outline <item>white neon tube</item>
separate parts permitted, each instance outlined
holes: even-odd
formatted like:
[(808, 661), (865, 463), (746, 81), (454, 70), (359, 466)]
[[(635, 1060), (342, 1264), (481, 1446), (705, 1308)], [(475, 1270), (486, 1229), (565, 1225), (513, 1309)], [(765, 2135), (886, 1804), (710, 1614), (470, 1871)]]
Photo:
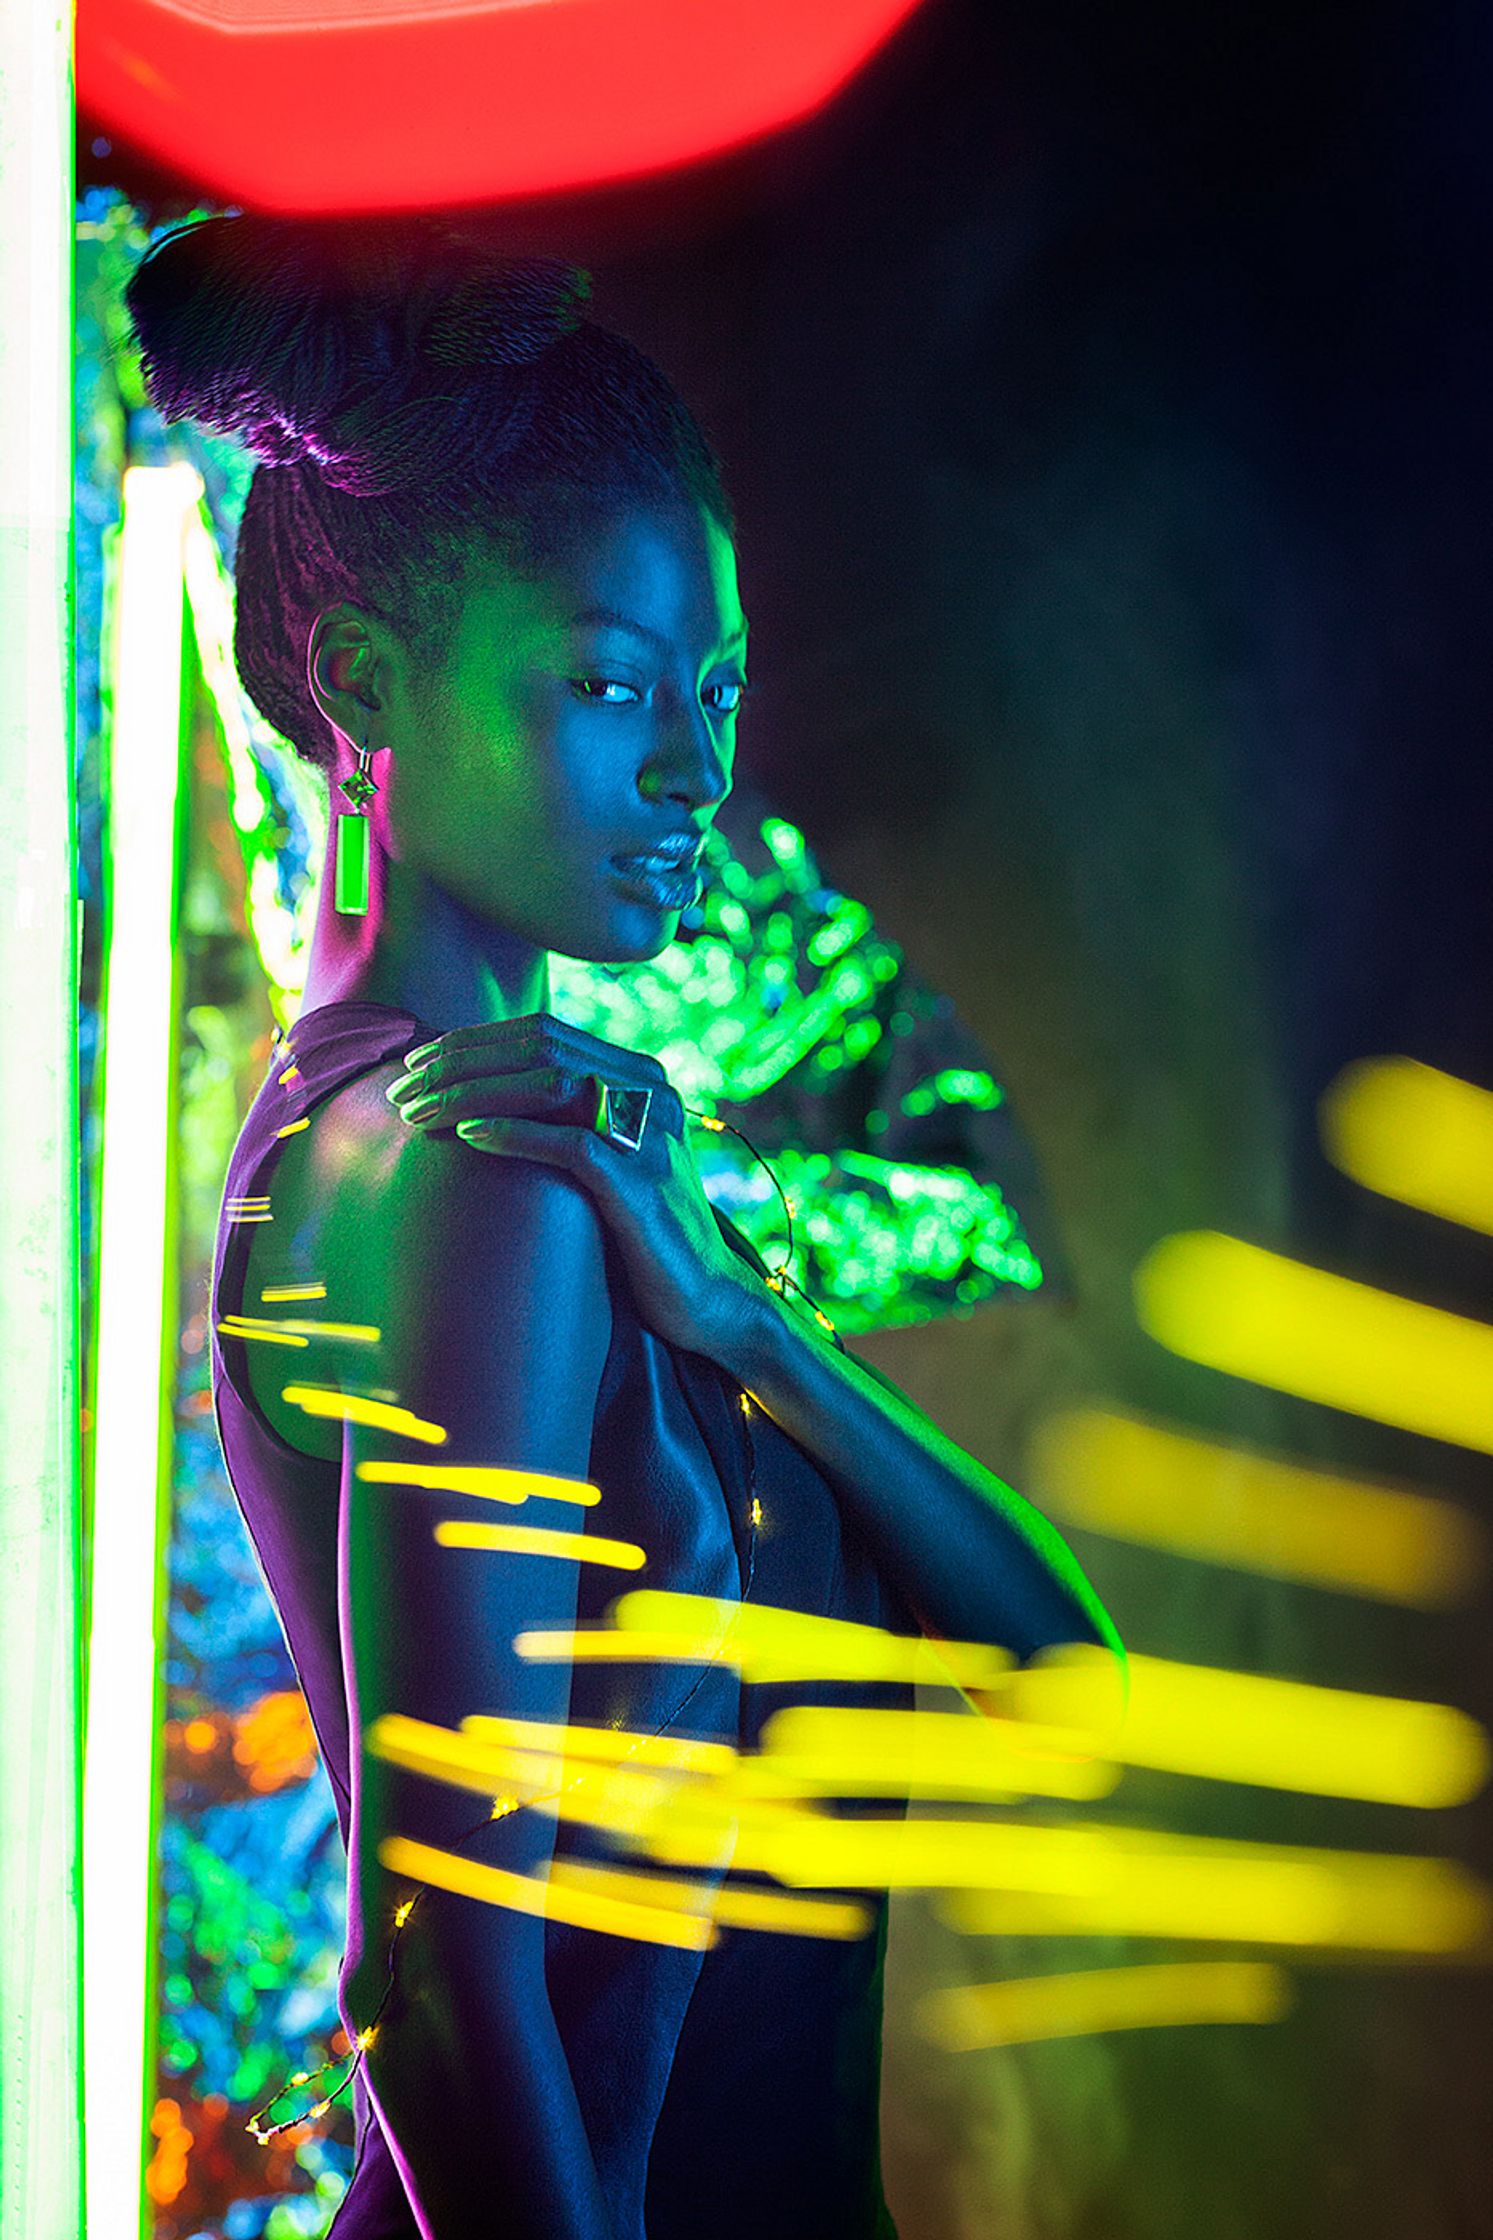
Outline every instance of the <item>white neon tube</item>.
[(0, 2240), (75, 2240), (80, 2228), (80, 2003), (77, 1882), (79, 1837), (76, 950), (73, 806), (71, 572), (72, 10), (0, 0), (0, 490), (0, 986), (4, 992), (0, 1149), (0, 1417), (6, 1446), (0, 1495), (5, 1617), (0, 1633)]
[(165, 1500), (170, 1452), (170, 1372), (176, 1303), (172, 1176), (176, 842), (183, 725), (184, 536), (202, 487), (194, 469), (177, 465), (127, 471), (115, 575), (109, 799), (111, 866), (105, 1000), (105, 1094), (98, 1239), (98, 1315), (89, 1691), (84, 1794), (84, 1986), (86, 2169), (89, 2240), (139, 2240), (144, 2212), (144, 2146), (154, 2047), (152, 1915)]

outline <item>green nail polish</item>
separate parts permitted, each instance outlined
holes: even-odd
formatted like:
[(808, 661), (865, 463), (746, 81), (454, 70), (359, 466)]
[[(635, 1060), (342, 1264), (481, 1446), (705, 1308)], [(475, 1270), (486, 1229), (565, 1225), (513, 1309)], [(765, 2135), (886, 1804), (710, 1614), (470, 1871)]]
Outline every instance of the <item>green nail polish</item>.
[(405, 1053), (403, 1061), (406, 1067), (412, 1072), (419, 1070), (438, 1050), (438, 1042), (432, 1042)]

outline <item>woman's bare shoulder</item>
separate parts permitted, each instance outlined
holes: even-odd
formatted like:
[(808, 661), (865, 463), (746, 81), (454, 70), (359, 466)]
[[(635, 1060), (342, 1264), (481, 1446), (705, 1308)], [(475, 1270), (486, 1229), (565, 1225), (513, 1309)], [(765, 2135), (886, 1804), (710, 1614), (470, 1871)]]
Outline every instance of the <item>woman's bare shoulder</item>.
[[(243, 1312), (266, 1288), (324, 1286), (324, 1297), (300, 1314), (333, 1327), (378, 1331), (377, 1341), (314, 1338), (296, 1367), (309, 1381), (348, 1381), (398, 1391), (405, 1406), (460, 1403), (482, 1416), (486, 1364), (500, 1338), (512, 1365), (531, 1355), (533, 1385), (556, 1350), (603, 1358), (612, 1327), (600, 1219), (584, 1186), (555, 1166), (476, 1152), (454, 1135), (411, 1129), (384, 1094), (403, 1067), (393, 1059), (345, 1084), (316, 1109), (310, 1127), (287, 1139), (269, 1188), (274, 1221), (255, 1230)], [(341, 1448), (335, 1425), (296, 1420), (280, 1399), (284, 1358), (268, 1361), (269, 1347), (249, 1349), (255, 1396), (280, 1434), (304, 1450), (329, 1455)]]

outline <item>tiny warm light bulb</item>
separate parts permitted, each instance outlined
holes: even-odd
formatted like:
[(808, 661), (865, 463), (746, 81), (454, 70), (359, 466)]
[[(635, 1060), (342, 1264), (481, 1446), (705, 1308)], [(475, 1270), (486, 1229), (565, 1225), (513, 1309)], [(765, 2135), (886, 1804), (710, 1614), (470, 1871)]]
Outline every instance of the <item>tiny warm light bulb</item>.
[(402, 1902), (396, 1909), (394, 1915), (394, 1923), (397, 1928), (402, 1928), (411, 1913), (413, 1906), (413, 1900), (409, 1899)]
[(510, 1795), (497, 1797), (493, 1804), (491, 1818), (496, 1820), (509, 1815), (519, 1808), (519, 1800)]

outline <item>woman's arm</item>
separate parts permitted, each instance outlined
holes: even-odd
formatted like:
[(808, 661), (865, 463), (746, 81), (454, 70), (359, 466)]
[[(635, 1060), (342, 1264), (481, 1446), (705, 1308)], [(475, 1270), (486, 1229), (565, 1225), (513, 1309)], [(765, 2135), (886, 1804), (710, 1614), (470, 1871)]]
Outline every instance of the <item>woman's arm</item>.
[[(642, 1320), (670, 1342), (718, 1361), (824, 1470), (857, 1522), (874, 1556), (930, 1637), (997, 1643), (1026, 1661), (1045, 1646), (1084, 1641), (1109, 1649), (1124, 1675), (1124, 1650), (1117, 1631), (1061, 1536), (1029, 1503), (962, 1450), (866, 1363), (839, 1352), (754, 1274), (707, 1199), (683, 1131), (685, 1109), (657, 1060), (606, 1042), (546, 1013), (444, 1036), (390, 1092), (415, 1130), (461, 1129), (464, 1139), (503, 1164), (543, 1162), (567, 1171), (591, 1194), (618, 1245)], [(635, 1153), (602, 1143), (592, 1123), (596, 1080), (652, 1088), (658, 1106)]]
[[(342, 1356), (335, 1373), (349, 1392), (376, 1388), (448, 1434), (438, 1445), (351, 1423), (346, 1427), (341, 1530), (343, 1645), (354, 1771), (349, 1908), (354, 1965), (343, 1993), (350, 2032), (369, 2024), (385, 1995), (396, 1909), (416, 1885), (384, 1867), (380, 1847), (395, 1835), (545, 1883), (556, 1823), (537, 1809), (484, 1820), (484, 1799), (395, 1766), (366, 1746), (374, 1723), (391, 1712), (452, 1729), (473, 1712), (560, 1723), (568, 1717), (568, 1671), (516, 1657), (512, 1639), (527, 1627), (568, 1629), (575, 1623), (577, 1566), (566, 1558), (475, 1551), (436, 1543), (437, 1522), (528, 1522), (575, 1529), (582, 1512), (543, 1498), (517, 1509), (472, 1495), (359, 1475), (366, 1465), (469, 1464), (587, 1478), (595, 1401), (612, 1328), (599, 1222), (584, 1193), (563, 1175), (477, 1160), (452, 1140), (421, 1139), (401, 1129), (376, 1087), (317, 1131), (338, 1211), (328, 1241), (329, 1307), (383, 1331), (375, 1357)], [(427, 1886), (397, 1938), (391, 1991), (367, 2053), (367, 2077), (425, 2233), (435, 2240), (500, 2230), (506, 2240), (610, 2240), (611, 2226), (543, 1976), (544, 1919)]]
[(835, 1345), (773, 1292), (761, 1286), (740, 1295), (717, 1358), (774, 1421), (821, 1466), (860, 1529), (876, 1561), (899, 1589), (925, 1633), (943, 1639), (999, 1643), (1025, 1662), (1045, 1646), (1083, 1641), (1110, 1649), (1124, 1667), (1125, 1649), (1109, 1615), (1064, 1540), (1040, 1512), (955, 1443), (877, 1370)]

